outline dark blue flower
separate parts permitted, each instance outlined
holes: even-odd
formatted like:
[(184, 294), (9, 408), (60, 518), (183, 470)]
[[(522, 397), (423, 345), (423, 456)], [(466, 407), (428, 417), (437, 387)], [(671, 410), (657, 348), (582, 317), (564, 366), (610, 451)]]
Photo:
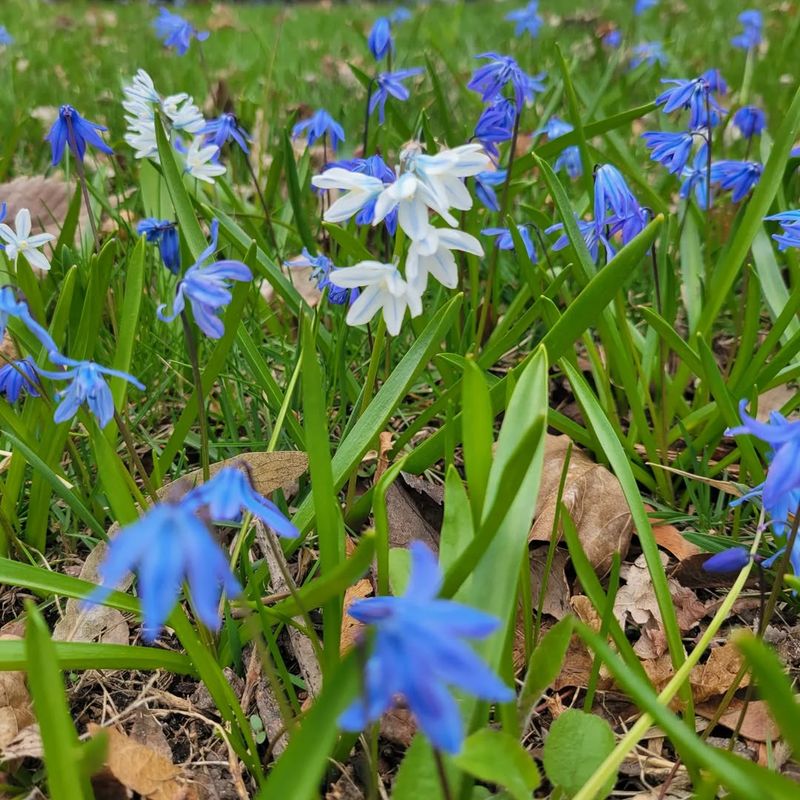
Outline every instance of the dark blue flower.
[(335, 266), (330, 258), (322, 254), (313, 257), (304, 246), (302, 255), (291, 260), (284, 262), (286, 267), (293, 268), (303, 267), (311, 268), (310, 279), (314, 281), (320, 291), (328, 289), (328, 301), (335, 305), (351, 304), (359, 297), (359, 288), (343, 288), (331, 283), (329, 276), (331, 271)]
[(403, 6), (398, 6), (389, 16), (389, 21), (393, 24), (398, 24), (410, 20), (413, 16), (411, 11)]
[(507, 174), (507, 170), (501, 169), (485, 171), (475, 175), (475, 191), (476, 195), (483, 205), (490, 210), (499, 212), (500, 208), (494, 187), (501, 185), (505, 182)]
[(71, 105), (65, 104), (60, 107), (58, 116), (46, 138), (51, 143), (52, 157), (52, 167), (60, 162), (67, 146), (75, 158), (83, 162), (87, 144), (92, 146), (107, 154), (113, 154), (112, 150), (96, 132), (108, 130), (103, 126), (83, 119), (80, 115)]
[(404, 698), (422, 731), (436, 749), (449, 753), (460, 751), (464, 733), (459, 707), (447, 687), (454, 686), (483, 700), (501, 702), (511, 701), (514, 695), (463, 640), (485, 638), (497, 629), (498, 621), (491, 616), (453, 601), (435, 599), (441, 587), (442, 576), (434, 555), (421, 541), (411, 543), (411, 571), (406, 592), (400, 597), (385, 596), (356, 601), (349, 607), (348, 614), (371, 629), (374, 634), (365, 670), (363, 695), (348, 708), (339, 719), (340, 726), (347, 731), (360, 731), (395, 705), (399, 695)]
[(670, 173), (677, 174), (682, 172), (690, 156), (694, 138), (691, 132), (647, 132), (641, 135), (651, 153), (651, 159), (664, 165)]
[(616, 49), (621, 45), (623, 40), (622, 33), (619, 29), (613, 28), (605, 33), (602, 38), (602, 43), (609, 48)]
[(531, 0), (526, 6), (508, 13), (505, 17), (506, 20), (515, 23), (515, 35), (520, 37), (523, 33), (527, 33), (533, 38), (537, 37), (543, 23), (542, 19), (538, 12), (538, 0)]
[(377, 107), (379, 122), (383, 124), (385, 117), (385, 105), (390, 95), (401, 101), (409, 100), (410, 94), (408, 89), (402, 82), (424, 71), (420, 68), (411, 68), (392, 72), (379, 73), (374, 80), (375, 85), (372, 90), (369, 101), (369, 113), (372, 114)]
[(640, 205), (617, 168), (609, 163), (596, 168), (594, 186), (594, 217), (598, 238), (605, 233), (608, 238), (620, 233), (623, 244), (627, 244), (645, 228), (649, 219), (647, 211)]
[(763, 17), (760, 11), (756, 10), (748, 10), (743, 12), (739, 15), (738, 20), (743, 28), (743, 32), (731, 38), (731, 43), (736, 47), (747, 50), (755, 48), (760, 44), (762, 36), (763, 24)]
[(749, 563), (751, 559), (749, 551), (741, 547), (735, 547), (720, 552), (713, 555), (703, 563), (703, 569), (708, 572), (715, 573), (721, 573), (738, 572)]
[[(564, 169), (571, 179), (575, 179), (581, 176), (583, 171), (579, 147), (572, 145), (565, 148), (557, 158), (554, 167), (556, 172)], [(573, 126), (557, 117), (551, 117), (543, 128), (535, 133), (545, 132), (550, 141), (557, 139), (573, 130)]]
[(14, 38), (8, 31), (4, 25), (0, 25), (0, 46), (6, 46), (14, 44)]
[(176, 276), (180, 270), (180, 255), (179, 238), (176, 223), (165, 220), (161, 220), (154, 218), (148, 218), (139, 222), (137, 226), (137, 233), (145, 235), (148, 242), (158, 243), (161, 256), (164, 266)]
[(341, 125), (324, 109), (318, 109), (311, 117), (296, 124), (292, 131), (292, 138), (297, 138), (306, 133), (308, 146), (312, 145), (319, 139), (327, 135), (334, 153), (338, 148), (339, 144), (345, 140), (345, 134)]
[(205, 508), (213, 521), (236, 523), (241, 522), (243, 510), (254, 515), (278, 535), (287, 538), (295, 538), (300, 535), (297, 529), (273, 503), (254, 490), (245, 471), (235, 466), (229, 466), (221, 469), (214, 474), (211, 480), (192, 489), (183, 499), (183, 504), (193, 510)]
[(530, 76), (522, 69), (514, 58), (493, 52), (486, 52), (475, 57), (490, 62), (477, 69), (468, 84), (468, 88), (479, 93), (485, 102), (492, 102), (498, 95), (502, 95), (504, 89), (509, 86), (513, 93), (518, 113), (526, 101), (532, 99), (534, 91), (541, 91), (539, 82), (543, 76)]
[[(576, 224), (593, 260), (597, 261), (601, 244), (605, 251), (607, 261), (614, 257), (615, 253), (614, 249), (606, 237), (603, 229), (595, 224), (594, 220), (583, 220), (576, 217)], [(561, 235), (552, 246), (552, 251), (557, 252), (565, 248), (570, 244), (569, 238), (564, 231), (564, 223), (557, 223), (545, 229), (546, 235), (561, 230)]]
[(102, 584), (83, 601), (86, 606), (103, 602), (128, 573), (136, 571), (143, 616), (143, 638), (150, 643), (156, 638), (179, 597), (182, 583), (188, 584), (192, 605), (202, 622), (210, 629), (216, 630), (220, 627), (219, 605), (223, 590), (232, 598), (241, 594), (241, 587), (231, 571), (226, 555), (209, 531), (207, 524), (196, 515), (194, 506), (182, 501), (161, 503), (152, 507), (136, 522), (124, 528), (111, 541), (98, 571)]
[(766, 124), (766, 120), (764, 112), (759, 108), (755, 106), (744, 106), (735, 113), (733, 119), (733, 123), (747, 140), (756, 135), (760, 135)]
[(0, 368), (0, 395), (5, 395), (9, 403), (16, 403), (24, 390), (33, 397), (39, 397), (39, 382), (35, 363), (29, 355), (28, 357), (6, 363)]
[(773, 234), (773, 238), (779, 245), (779, 250), (783, 251), (789, 248), (800, 248), (800, 210), (793, 210), (766, 217), (765, 220), (776, 221), (782, 226), (783, 230), (781, 234)]
[(54, 422), (60, 423), (70, 420), (76, 415), (81, 405), (86, 404), (102, 429), (110, 422), (114, 414), (114, 400), (104, 376), (119, 377), (144, 391), (145, 386), (130, 374), (103, 366), (91, 361), (70, 359), (57, 352), (52, 352), (48, 355), (53, 362), (68, 368), (64, 371), (51, 371), (36, 367), (39, 374), (54, 380), (70, 380), (69, 385), (63, 390), (56, 393), (55, 398), (60, 402), (54, 414)]
[(653, 66), (657, 64), (665, 65), (668, 59), (664, 52), (662, 43), (658, 41), (640, 43), (634, 45), (631, 51), (632, 55), (630, 62), (630, 69), (635, 69), (645, 62), (648, 66)]
[(665, 90), (656, 99), (657, 105), (663, 105), (663, 110), (666, 114), (679, 109), (690, 109), (690, 129), (695, 130), (716, 125), (723, 111), (712, 95), (710, 86), (707, 80), (702, 76), (691, 80), (683, 79), (662, 79), (662, 83), (671, 84), (672, 88)]
[(512, 101), (498, 95), (490, 104), (485, 107), (475, 127), (474, 138), (481, 142), (488, 153), (496, 158), (500, 155), (496, 145), (508, 141), (512, 138), (516, 115), (516, 107)]
[[(487, 236), (495, 237), (495, 246), (501, 250), (515, 250), (514, 240), (510, 229), (501, 227), (490, 227), (482, 230), (481, 233)], [(534, 245), (528, 227), (523, 225), (518, 225), (517, 230), (524, 244), (528, 256), (533, 263), (537, 263), (537, 256)]]
[(712, 68), (704, 72), (701, 76), (708, 84), (711, 91), (723, 95), (727, 94), (728, 90), (728, 86), (719, 69)]
[(157, 37), (162, 40), (165, 47), (174, 48), (179, 55), (184, 55), (187, 51), (193, 38), (200, 42), (207, 40), (210, 32), (199, 32), (186, 20), (162, 7), (159, 12), (159, 16), (152, 22)]
[(224, 334), (224, 325), (217, 312), (231, 301), (230, 281), (249, 281), (253, 278), (250, 269), (240, 261), (230, 260), (221, 260), (207, 266), (205, 262), (212, 258), (217, 249), (218, 237), (218, 220), (214, 219), (211, 225), (211, 242), (198, 259), (186, 272), (178, 284), (172, 308), (172, 314), (168, 316), (163, 315), (164, 303), (157, 310), (158, 318), (165, 322), (171, 322), (183, 311), (187, 296), (190, 302), (195, 321), (199, 328), (212, 339), (219, 339)]
[(230, 141), (234, 141), (244, 153), (249, 153), (248, 141), (251, 141), (250, 136), (240, 124), (236, 116), (232, 113), (224, 113), (215, 119), (207, 122), (204, 127), (199, 130), (197, 134), (206, 136), (206, 144), (214, 144), (221, 150), (224, 144)]
[(636, 0), (634, 8), (634, 13), (637, 17), (642, 14), (646, 11), (656, 6), (659, 0)]
[(704, 210), (708, 208), (709, 202), (707, 191), (708, 145), (704, 142), (696, 153), (691, 166), (686, 166), (680, 175), (683, 179), (679, 194), (680, 198), (686, 200), (693, 191), (695, 198), (700, 208)]
[(711, 182), (719, 184), (721, 189), (732, 191), (732, 202), (738, 202), (743, 199), (758, 182), (763, 171), (763, 167), (760, 163), (730, 160), (711, 163)]
[(376, 21), (370, 31), (368, 38), (368, 46), (374, 58), (379, 61), (386, 57), (393, 49), (393, 41), (391, 33), (391, 23), (389, 19), (384, 17), (379, 17)]

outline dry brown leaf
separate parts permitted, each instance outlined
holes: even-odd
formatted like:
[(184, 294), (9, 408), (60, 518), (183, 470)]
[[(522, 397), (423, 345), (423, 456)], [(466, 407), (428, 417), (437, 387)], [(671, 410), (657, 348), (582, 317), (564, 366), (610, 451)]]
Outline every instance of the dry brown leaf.
[[(632, 532), (632, 519), (618, 480), (609, 470), (593, 461), (575, 446), (571, 454), (562, 500), (576, 526), (582, 546), (596, 571), (606, 573), (610, 567), (614, 552), (619, 552), (623, 558), (627, 552)], [(568, 437), (547, 435), (542, 475), (537, 503), (537, 513), (529, 540), (549, 541), (553, 529), (559, 485), (566, 454), (570, 441)]]
[[(210, 465), (210, 476), (215, 475), (221, 468), (245, 464), (253, 487), (258, 493), (267, 496), (278, 489), (287, 488), (308, 470), (308, 458), (306, 453), (298, 451), (273, 451), (271, 452), (251, 452), (242, 454)], [(180, 478), (192, 484), (202, 481), (202, 470), (198, 469)], [(167, 491), (170, 486), (165, 486), (158, 494)]]
[(756, 417), (760, 422), (768, 422), (771, 411), (780, 412), (781, 408), (794, 399), (798, 391), (796, 387), (792, 387), (786, 384), (781, 384), (760, 394), (758, 398), (758, 411)]
[(172, 751), (161, 724), (155, 716), (146, 709), (138, 709), (135, 713), (129, 735), (132, 739), (171, 761), (173, 757)]
[(343, 604), (343, 614), (340, 643), (340, 653), (344, 655), (355, 643), (363, 624), (349, 616), (347, 612), (353, 602), (367, 597), (372, 594), (373, 587), (369, 579), (364, 578), (348, 588), (345, 593)]
[[(25, 673), (20, 671), (2, 671), (0, 675), (0, 748), (4, 748), (17, 738), (19, 733), (35, 723), (30, 696), (27, 689)], [(2, 635), (0, 640), (20, 640), (17, 636)]]
[(555, 549), (550, 570), (545, 572), (548, 547), (537, 547), (532, 549), (530, 556), (532, 600), (533, 608), (538, 609), (541, 589), (546, 574), (547, 579), (542, 607), (543, 613), (559, 620), (566, 616), (570, 611), (570, 590), (565, 571), (567, 565), (569, 561), (569, 555), (567, 551), (559, 547)]
[(0, 761), (5, 762), (13, 761), (17, 759), (29, 758), (42, 759), (44, 754), (43, 745), (40, 730), (38, 724), (31, 724), (22, 729), (8, 744), (4, 746), (0, 752)]
[(386, 502), (389, 532), (389, 542), (391, 547), (407, 547), (412, 541), (421, 540), (431, 548), (434, 552), (438, 552), (438, 533), (423, 515), (420, 505), (405, 487), (398, 482), (394, 482), (389, 488), (386, 495)]
[[(311, 308), (315, 307), (321, 298), (322, 294), (312, 276), (313, 268), (305, 266), (282, 266), (282, 272), (291, 282), (300, 295)], [(276, 297), (272, 284), (265, 280), (260, 285), (260, 293), (267, 303), (272, 302)]]
[[(765, 701), (757, 700), (749, 703), (740, 731), (741, 737), (755, 742), (776, 741), (780, 735), (779, 728), (771, 717)], [(731, 730), (735, 730), (744, 704), (743, 700), (735, 699), (723, 716), (719, 719), (719, 724)], [(696, 706), (696, 710), (699, 715), (707, 719), (712, 719), (718, 709), (718, 703), (714, 702)]]
[(413, 716), (409, 710), (401, 707), (392, 709), (383, 715), (380, 722), (380, 732), (382, 737), (389, 741), (406, 748), (410, 746), (412, 740), (417, 729), (416, 723)]
[[(713, 697), (725, 694), (732, 684), (743, 662), (742, 656), (732, 643), (728, 642), (711, 650), (707, 661), (702, 665), (696, 666), (692, 671), (690, 678), (694, 698), (697, 703), (701, 703)], [(745, 674), (738, 686), (745, 687), (750, 683), (750, 674)]]
[(586, 595), (575, 595), (570, 600), (570, 604), (577, 617), (596, 632), (600, 630), (602, 622), (601, 618), (591, 601)]
[(669, 524), (661, 524), (657, 518), (652, 518), (653, 508), (645, 504), (646, 509), (651, 516), (652, 530), (655, 539), (658, 545), (668, 551), (680, 561), (698, 554), (702, 552), (700, 548), (685, 539), (678, 529), (674, 526)]
[(104, 731), (108, 737), (108, 747), (106, 761), (106, 767), (118, 782), (130, 790), (139, 794), (148, 800), (194, 800), (197, 796), (194, 787), (187, 783), (181, 769), (163, 756), (114, 728), (106, 728), (92, 723), (87, 727), (91, 736), (97, 735), (99, 731)]

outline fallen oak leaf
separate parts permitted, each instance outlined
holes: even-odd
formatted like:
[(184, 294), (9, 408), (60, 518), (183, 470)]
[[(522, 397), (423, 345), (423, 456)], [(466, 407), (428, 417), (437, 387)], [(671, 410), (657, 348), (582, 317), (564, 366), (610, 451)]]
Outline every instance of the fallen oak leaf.
[[(32, 709), (31, 700), (26, 683), (25, 671), (2, 671), (0, 675), (0, 750), (4, 748), (17, 738), (20, 733), (36, 722)], [(20, 640), (19, 636), (1, 635), (0, 640)]]

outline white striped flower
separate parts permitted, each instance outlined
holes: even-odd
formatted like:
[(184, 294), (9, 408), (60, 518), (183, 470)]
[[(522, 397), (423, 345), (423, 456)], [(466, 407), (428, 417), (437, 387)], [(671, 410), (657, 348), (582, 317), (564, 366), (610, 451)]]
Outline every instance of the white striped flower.
[(413, 241), (409, 248), (405, 264), (406, 280), (416, 293), (420, 295), (425, 291), (429, 274), (447, 288), (456, 288), (458, 281), (458, 271), (455, 257), (452, 251), (457, 250), (480, 256), (484, 255), (483, 247), (475, 237), (462, 231), (445, 228), (436, 228), (429, 225), (425, 235)]
[(18, 211), (15, 218), (15, 230), (13, 230), (5, 223), (0, 224), (0, 237), (5, 243), (4, 247), (6, 255), (16, 263), (21, 254), (32, 267), (40, 270), (47, 271), (51, 268), (50, 262), (39, 249), (56, 237), (49, 233), (43, 233), (31, 236), (31, 216), (27, 207)]

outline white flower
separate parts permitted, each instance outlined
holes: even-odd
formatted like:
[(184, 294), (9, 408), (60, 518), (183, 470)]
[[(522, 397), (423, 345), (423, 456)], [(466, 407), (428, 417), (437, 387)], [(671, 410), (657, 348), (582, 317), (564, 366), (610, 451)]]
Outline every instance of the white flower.
[(199, 136), (194, 138), (188, 150), (185, 154), (185, 171), (200, 180), (213, 184), (214, 178), (226, 172), (226, 167), (212, 160), (217, 156), (219, 149), (216, 145), (204, 145), (204, 137)]
[(138, 100), (143, 102), (156, 103), (160, 102), (160, 97), (155, 88), (153, 80), (146, 71), (140, 68), (137, 72), (129, 86), (122, 87), (124, 94), (132, 101)]
[(7, 224), (0, 224), (0, 236), (5, 242), (5, 251), (8, 257), (16, 262), (19, 255), (23, 255), (30, 265), (37, 269), (46, 271), (51, 269), (50, 261), (37, 249), (56, 238), (52, 234), (46, 233), (31, 236), (31, 217), (28, 209), (24, 208), (17, 213), (15, 220), (16, 231), (13, 231)]
[(456, 227), (457, 221), (449, 209), (469, 210), (474, 202), (462, 179), (473, 176), (487, 169), (492, 163), (479, 144), (468, 144), (430, 156), (423, 155), (417, 143), (403, 150), (400, 159), (403, 171), (396, 182), (385, 188), (376, 200), (373, 224), (379, 224), (393, 209), (398, 208), (398, 223), (412, 241), (424, 237), (428, 229), (428, 209), (435, 211), (452, 227)]
[(350, 307), (346, 319), (346, 323), (353, 326), (368, 323), (380, 309), (382, 309), (387, 331), (392, 335), (398, 335), (407, 307), (414, 318), (422, 313), (421, 296), (403, 279), (395, 265), (372, 261), (364, 261), (352, 267), (332, 270), (329, 274), (329, 281), (336, 286), (348, 289), (365, 287)]
[(429, 226), (426, 234), (421, 238), (413, 241), (410, 245), (405, 266), (406, 279), (415, 292), (420, 295), (425, 291), (429, 274), (448, 288), (456, 288), (458, 281), (457, 265), (452, 250), (464, 251), (479, 256), (484, 256), (484, 251), (479, 241), (473, 236), (461, 231)]
[(317, 188), (326, 190), (335, 189), (345, 191), (344, 195), (333, 202), (324, 215), (324, 220), (328, 222), (342, 222), (356, 214), (384, 190), (384, 184), (379, 178), (364, 174), (353, 172), (340, 167), (333, 167), (312, 178), (312, 185)]
[(165, 97), (161, 103), (161, 108), (170, 120), (172, 129), (194, 134), (198, 132), (207, 124), (200, 110), (194, 103), (193, 98), (185, 93)]

